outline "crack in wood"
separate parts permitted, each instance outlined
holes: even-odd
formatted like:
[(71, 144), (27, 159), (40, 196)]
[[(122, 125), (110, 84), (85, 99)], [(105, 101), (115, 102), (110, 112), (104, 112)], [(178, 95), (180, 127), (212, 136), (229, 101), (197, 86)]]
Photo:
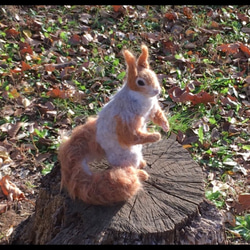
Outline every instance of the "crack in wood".
[(191, 203), (195, 205), (197, 205), (197, 203), (195, 203), (191, 200), (189, 200), (174, 194), (163, 189), (156, 184), (154, 183), (148, 183), (157, 189), (169, 195), (179, 199), (182, 200), (184, 200)]

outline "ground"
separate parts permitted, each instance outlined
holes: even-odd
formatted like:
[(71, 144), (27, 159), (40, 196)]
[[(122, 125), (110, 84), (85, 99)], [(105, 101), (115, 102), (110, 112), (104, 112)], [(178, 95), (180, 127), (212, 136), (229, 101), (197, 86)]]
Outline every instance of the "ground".
[[(81, 5), (77, 6), (63, 5), (24, 5), (26, 6), (0, 5), (0, 180), (8, 174), (11, 182), (25, 195), (26, 200), (9, 202), (6, 196), (0, 192), (0, 244), (8, 244), (8, 239), (13, 229), (33, 212), (41, 178), (57, 163), (57, 149), (65, 135), (69, 135), (74, 127), (83, 123), (88, 116), (96, 114), (121, 84), (125, 75), (125, 64), (121, 53), (123, 48), (129, 49), (138, 56), (141, 43), (145, 43), (149, 48), (151, 66), (155, 71), (162, 85), (162, 93), (159, 100), (167, 115), (171, 126), (170, 134), (174, 134), (178, 142), (189, 151), (193, 158), (203, 168), (205, 179), (206, 197), (214, 203), (224, 215), (229, 244), (249, 243), (250, 237), (250, 144), (250, 130), (249, 119), (250, 115), (249, 38), (250, 28), (249, 24), (250, 12), (248, 5), (203, 5), (183, 6), (99, 5)], [(151, 129), (160, 129), (150, 124)]]

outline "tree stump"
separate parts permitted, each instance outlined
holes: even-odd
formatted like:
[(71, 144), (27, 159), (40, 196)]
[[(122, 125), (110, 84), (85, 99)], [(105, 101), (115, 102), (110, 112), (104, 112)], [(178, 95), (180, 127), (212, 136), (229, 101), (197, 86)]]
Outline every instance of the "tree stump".
[[(204, 197), (204, 187), (202, 169), (191, 157), (188, 152), (179, 143), (172, 139), (163, 139), (158, 142), (144, 146), (143, 151), (147, 165), (145, 169), (150, 175), (149, 180), (144, 183), (143, 189), (134, 197), (125, 202), (120, 203), (114, 206), (98, 206), (88, 205), (79, 200), (72, 201), (65, 190), (60, 192), (60, 167), (58, 163), (50, 173), (43, 178), (36, 204), (35, 213), (19, 225), (12, 235), (11, 244), (222, 244), (226, 243), (222, 217), (214, 205), (207, 201)], [(103, 162), (94, 164), (99, 168), (107, 168), (107, 163)]]

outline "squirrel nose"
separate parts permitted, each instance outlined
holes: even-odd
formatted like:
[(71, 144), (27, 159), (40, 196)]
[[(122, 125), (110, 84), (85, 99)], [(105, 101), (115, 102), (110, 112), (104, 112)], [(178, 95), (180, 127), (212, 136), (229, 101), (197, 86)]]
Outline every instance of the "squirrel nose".
[(158, 89), (154, 89), (155, 96), (156, 95), (160, 94), (161, 91), (160, 88), (156, 88)]

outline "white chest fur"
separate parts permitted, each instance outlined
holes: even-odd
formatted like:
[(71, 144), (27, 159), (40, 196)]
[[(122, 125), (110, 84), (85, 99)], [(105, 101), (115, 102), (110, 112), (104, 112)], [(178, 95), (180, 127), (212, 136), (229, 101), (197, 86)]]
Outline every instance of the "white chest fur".
[[(146, 97), (139, 93), (140, 92), (133, 91), (124, 86), (113, 96), (109, 103), (106, 104), (100, 112), (98, 116), (97, 125), (97, 130), (96, 137), (97, 141), (105, 151), (109, 162), (113, 165), (124, 165), (124, 162), (131, 161), (130, 164), (134, 165), (138, 165), (140, 160), (142, 156), (141, 151), (141, 145), (135, 145), (131, 147), (126, 149), (118, 144), (116, 121), (115, 118), (118, 114), (127, 125), (131, 124), (136, 117), (136, 116), (140, 116), (144, 118), (146, 123), (150, 113), (154, 106), (157, 101), (157, 97)], [(140, 128), (145, 130), (146, 124), (142, 124), (142, 128)]]

